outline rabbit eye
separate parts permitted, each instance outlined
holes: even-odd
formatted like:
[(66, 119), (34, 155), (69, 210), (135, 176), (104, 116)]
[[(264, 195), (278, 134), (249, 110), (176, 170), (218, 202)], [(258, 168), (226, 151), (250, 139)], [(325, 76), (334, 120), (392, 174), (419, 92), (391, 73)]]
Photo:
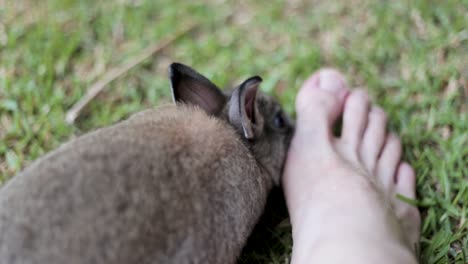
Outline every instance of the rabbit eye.
[(274, 127), (280, 129), (285, 127), (286, 125), (286, 123), (283, 112), (279, 111), (281, 112), (276, 113), (275, 117), (274, 118), (273, 123)]

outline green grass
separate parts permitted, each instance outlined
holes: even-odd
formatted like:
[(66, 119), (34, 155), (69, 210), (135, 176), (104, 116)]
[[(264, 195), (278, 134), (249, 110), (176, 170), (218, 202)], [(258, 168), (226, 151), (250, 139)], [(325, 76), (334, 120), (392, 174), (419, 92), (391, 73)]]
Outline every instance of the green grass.
[[(291, 114), (294, 109), (294, 98), (300, 83), (313, 71), (324, 66), (333, 66), (344, 72), (353, 86), (366, 86), (374, 98), (389, 113), (391, 129), (401, 135), (405, 147), (404, 158), (414, 165), (417, 172), (418, 203), (423, 215), (421, 246), (422, 263), (466, 263), (468, 259), (468, 132), (467, 104), (468, 94), (468, 0), (373, 1), (369, 0), (337, 1), (291, 1), (287, 4), (277, 0), (261, 3), (257, 1), (243, 1), (239, 4), (220, 3), (192, 4), (182, 0), (161, 1), (141, 0), (95, 1), (49, 0), (39, 1), (0, 1), (0, 183), (5, 181), (38, 157), (78, 134), (122, 120), (133, 113), (170, 100), (166, 68), (171, 61), (179, 61), (193, 66), (220, 85), (230, 85), (252, 75), (261, 75), (264, 79), (261, 89), (278, 97)], [(87, 87), (112, 67), (121, 65), (143, 48), (175, 33), (186, 24), (192, 22), (200, 24), (195, 31), (179, 39), (163, 52), (140, 65), (109, 85), (86, 109), (74, 125), (65, 124), (65, 111), (84, 95)], [(291, 246), (289, 224), (268, 228), (262, 243), (243, 255), (244, 263), (285, 263), (290, 254)]]

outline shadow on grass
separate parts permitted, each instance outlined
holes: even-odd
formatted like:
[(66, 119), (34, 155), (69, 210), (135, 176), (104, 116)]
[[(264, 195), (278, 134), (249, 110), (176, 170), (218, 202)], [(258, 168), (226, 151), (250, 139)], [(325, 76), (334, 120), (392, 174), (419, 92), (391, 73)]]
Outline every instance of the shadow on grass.
[(287, 209), (283, 193), (280, 187), (275, 187), (269, 195), (265, 211), (261, 217), (249, 239), (237, 263), (289, 263), (286, 258), (288, 258), (291, 248), (292, 243), (290, 234), (291, 230), (289, 222)]

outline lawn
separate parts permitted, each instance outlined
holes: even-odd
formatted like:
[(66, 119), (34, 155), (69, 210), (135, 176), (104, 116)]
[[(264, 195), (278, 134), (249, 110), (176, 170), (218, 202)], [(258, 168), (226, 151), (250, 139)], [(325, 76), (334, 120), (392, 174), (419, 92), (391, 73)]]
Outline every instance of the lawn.
[[(75, 1), (71, 0), (16, 1), (0, 0), (0, 185), (35, 159), (71, 138), (96, 128), (112, 124), (127, 117), (132, 113), (170, 101), (167, 67), (170, 62), (178, 61), (192, 66), (222, 86), (229, 86), (255, 74), (263, 76), (262, 90), (278, 97), (287, 111), (293, 114), (295, 95), (302, 81), (318, 67), (333, 66), (345, 73), (351, 85), (367, 87), (376, 102), (389, 113), (390, 129), (401, 135), (404, 146), (404, 158), (414, 165), (417, 172), (418, 204), (423, 216), (420, 258), (423, 263), (467, 263), (468, 259), (468, 6), (468, 0), (318, 1), (211, 1), (201, 5), (200, 1), (164, 0)], [(175, 40), (167, 47), (106, 85), (103, 91), (84, 108), (74, 124), (65, 123), (65, 114), (86, 92), (87, 88), (113, 68), (128, 64), (146, 47), (172, 37), (189, 24), (195, 25), (193, 29)], [(243, 254), (241, 263), (286, 263), (291, 251), (290, 226), (284, 222), (260, 231), (264, 239), (257, 239), (251, 249)]]

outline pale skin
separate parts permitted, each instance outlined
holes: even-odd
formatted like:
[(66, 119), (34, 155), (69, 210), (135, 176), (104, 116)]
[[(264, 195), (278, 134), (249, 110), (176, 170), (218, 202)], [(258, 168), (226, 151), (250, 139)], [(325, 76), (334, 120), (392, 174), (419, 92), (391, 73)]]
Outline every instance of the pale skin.
[[(304, 84), (300, 90), (296, 100), (297, 124), (296, 131), (290, 148), (282, 181), (293, 230), (293, 250), (291, 263), (417, 263), (415, 249), (419, 242), (420, 216), (417, 208), (397, 198), (397, 194), (413, 199), (415, 198), (415, 173), (409, 164), (401, 160), (402, 148), (399, 138), (386, 130), (386, 114), (381, 108), (372, 104), (366, 92), (358, 89), (350, 90), (341, 74), (333, 69), (323, 69), (311, 76)], [(332, 127), (340, 115), (344, 116), (341, 135), (337, 137), (333, 136)]]

